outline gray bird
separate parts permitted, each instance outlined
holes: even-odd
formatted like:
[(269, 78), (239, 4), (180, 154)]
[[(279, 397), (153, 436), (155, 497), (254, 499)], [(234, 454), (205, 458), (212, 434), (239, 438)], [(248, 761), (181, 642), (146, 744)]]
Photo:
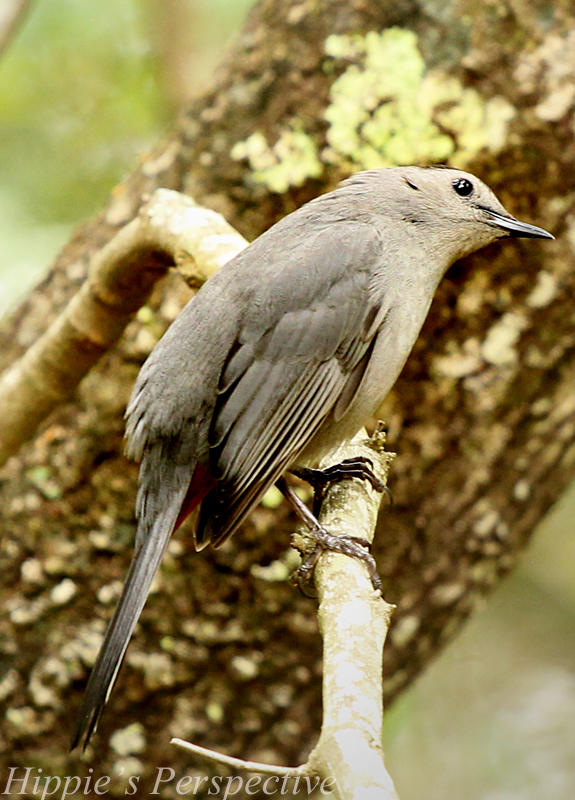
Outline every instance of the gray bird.
[(355, 434), (375, 411), (394, 384), (412, 348), (428, 312), (436, 287), (449, 266), (456, 260), (502, 237), (554, 238), (546, 230), (513, 219), (486, 185), (471, 174), (448, 168), (399, 167), (356, 173), (333, 191), (315, 199), (278, 222), (222, 268), (183, 309), (141, 369), (127, 412), (128, 454), (142, 459), (137, 504), (138, 527), (135, 553), (116, 612), (111, 621), (88, 684), (73, 745), (87, 743), (99, 719), (172, 532), (190, 512), (195, 514), (195, 549), (220, 545), (238, 526), (270, 486), (290, 467), (312, 467), (338, 444)]

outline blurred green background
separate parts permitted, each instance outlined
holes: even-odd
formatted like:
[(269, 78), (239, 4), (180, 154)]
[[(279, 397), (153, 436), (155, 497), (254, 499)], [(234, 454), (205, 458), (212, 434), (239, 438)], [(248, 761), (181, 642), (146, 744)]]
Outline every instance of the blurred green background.
[[(100, 208), (111, 188), (134, 164), (139, 154), (153, 144), (186, 97), (201, 90), (251, 0), (53, 0), (32, 5), (24, 24), (0, 60), (0, 313), (4, 313), (42, 274), (75, 225)], [(572, 800), (575, 795), (575, 636), (574, 526), (575, 491), (571, 490), (541, 527), (520, 568), (496, 592), (457, 639), (386, 716), (387, 762), (403, 800), (444, 800), (450, 796), (487, 800)]]

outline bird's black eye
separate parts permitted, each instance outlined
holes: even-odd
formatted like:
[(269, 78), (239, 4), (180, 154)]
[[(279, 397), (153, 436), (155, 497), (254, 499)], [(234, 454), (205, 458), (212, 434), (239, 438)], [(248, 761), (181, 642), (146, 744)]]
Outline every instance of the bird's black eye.
[(467, 197), (471, 195), (474, 191), (474, 187), (472, 183), (467, 179), (463, 178), (459, 178), (454, 180), (452, 185), (454, 189), (457, 194), (463, 197)]

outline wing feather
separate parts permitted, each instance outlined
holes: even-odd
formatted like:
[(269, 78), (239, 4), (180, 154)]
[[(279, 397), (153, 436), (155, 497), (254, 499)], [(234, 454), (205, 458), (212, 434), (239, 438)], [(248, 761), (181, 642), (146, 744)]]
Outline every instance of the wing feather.
[[(265, 491), (294, 460), (331, 412), (341, 417), (355, 396), (368, 364), (373, 342), (385, 317), (385, 295), (376, 296), (371, 287), (374, 250), (368, 247), (363, 250), (348, 236), (338, 243), (331, 234), (330, 257), (337, 258), (337, 267), (327, 267), (331, 280), (324, 280), (319, 292), (304, 294), (298, 289), (293, 292), (293, 307), (289, 307), (290, 292), (284, 286), (266, 286), (266, 299), (255, 297), (224, 367), (209, 437), (212, 469), (218, 477), (218, 486), (203, 502), (196, 532), (197, 546), (204, 546), (209, 541), (217, 545), (230, 535)], [(318, 248), (307, 253), (309, 259), (326, 255)]]
[(290, 413), (285, 415), (283, 423), (276, 427), (277, 438), (266, 437), (265, 445), (258, 448), (257, 457), (251, 457), (249, 469), (245, 469), (244, 464), (238, 465), (240, 472), (237, 481), (224, 481), (225, 490), (219, 490), (208, 505), (202, 507), (198, 528), (204, 536), (208, 536), (215, 547), (221, 544), (235, 529), (254, 505), (285, 470), (321, 425), (333, 404), (333, 398), (342, 381), (334, 364), (326, 364), (323, 372), (325, 380), (316, 393), (310, 393), (308, 399)]

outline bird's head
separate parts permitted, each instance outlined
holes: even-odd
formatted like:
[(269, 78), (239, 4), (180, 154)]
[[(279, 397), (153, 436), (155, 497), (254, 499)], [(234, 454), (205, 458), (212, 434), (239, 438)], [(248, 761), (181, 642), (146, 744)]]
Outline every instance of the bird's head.
[(498, 239), (506, 237), (554, 238), (551, 234), (539, 227), (517, 220), (503, 206), (492, 191), (479, 179), (470, 173), (446, 167), (422, 167), (408, 166), (358, 173), (349, 179), (349, 186), (367, 189), (367, 184), (372, 183), (372, 201), (376, 200), (377, 212), (419, 240), (429, 252), (446, 259), (450, 263)]

